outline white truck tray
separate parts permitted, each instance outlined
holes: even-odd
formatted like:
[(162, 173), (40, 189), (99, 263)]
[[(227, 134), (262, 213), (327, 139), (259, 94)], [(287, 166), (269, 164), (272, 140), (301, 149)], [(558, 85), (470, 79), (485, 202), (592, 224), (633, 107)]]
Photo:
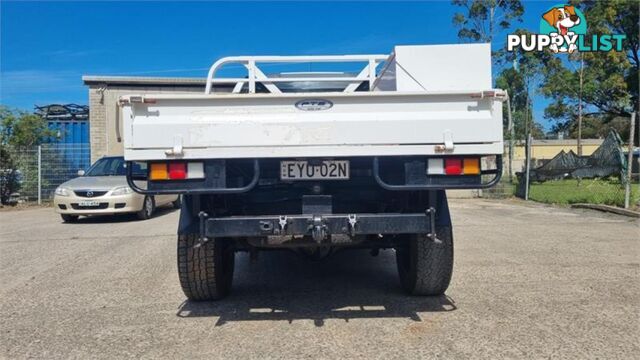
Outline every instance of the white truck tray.
[[(397, 47), (391, 56), (369, 55), (357, 56), (285, 57), (239, 57), (222, 59), (213, 65), (209, 73), (206, 94), (164, 94), (128, 95), (120, 99), (126, 160), (160, 160), (176, 158), (191, 159), (325, 157), (456, 154), (493, 155), (502, 154), (502, 109), (503, 91), (490, 88), (490, 54), (488, 46), (470, 45)], [(367, 65), (356, 76), (304, 76), (282, 75), (268, 78), (256, 65), (261, 62), (279, 62), (290, 63), (311, 62), (363, 62)], [(296, 82), (308, 83), (317, 82), (345, 84), (341, 91), (323, 92), (284, 92), (281, 84)], [(240, 63), (247, 68), (247, 77), (233, 78), (215, 78), (218, 69), (230, 63)], [(235, 83), (232, 93), (215, 93), (215, 84)], [(474, 63), (454, 76), (450, 70), (470, 62)], [(438, 55), (438, 61), (425, 62), (430, 68), (419, 67), (420, 59), (429, 59)], [(256, 93), (260, 85), (268, 93)], [(369, 85), (363, 91), (362, 83)]]

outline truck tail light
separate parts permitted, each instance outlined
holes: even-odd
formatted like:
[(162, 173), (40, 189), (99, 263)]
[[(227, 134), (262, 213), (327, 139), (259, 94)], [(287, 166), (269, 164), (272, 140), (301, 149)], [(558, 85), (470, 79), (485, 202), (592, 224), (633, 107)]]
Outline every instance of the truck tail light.
[(188, 178), (194, 179), (201, 178), (205, 178), (204, 168), (204, 164), (201, 162), (188, 162), (187, 165), (187, 170)]
[(448, 158), (429, 158), (427, 164), (427, 175), (480, 175), (481, 173), (480, 159), (477, 157), (454, 157)]
[(172, 162), (168, 164), (168, 178), (172, 180), (182, 179), (186, 179), (187, 177), (187, 167), (186, 163), (182, 162)]
[(461, 175), (462, 173), (462, 159), (456, 158), (449, 158), (445, 159), (445, 174), (448, 175)]
[(430, 175), (444, 175), (444, 160), (441, 158), (430, 158), (429, 160), (428, 158), (427, 174)]
[(149, 179), (153, 181), (168, 180), (177, 180), (200, 179), (205, 178), (203, 162), (194, 162), (172, 161), (168, 162), (151, 163), (149, 169)]
[(479, 175), (480, 173), (480, 162), (478, 158), (467, 158), (463, 159), (463, 173), (466, 175)]
[(150, 163), (150, 168), (149, 179), (152, 180), (164, 180), (168, 179), (167, 163), (153, 163), (151, 165)]

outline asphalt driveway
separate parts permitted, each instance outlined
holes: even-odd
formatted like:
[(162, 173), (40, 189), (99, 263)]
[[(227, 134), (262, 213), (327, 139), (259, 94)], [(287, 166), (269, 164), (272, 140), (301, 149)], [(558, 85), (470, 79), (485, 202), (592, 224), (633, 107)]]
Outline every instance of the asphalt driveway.
[(262, 253), (256, 262), (239, 253), (232, 295), (221, 302), (186, 303), (177, 280), (175, 253), (175, 234), (178, 212), (166, 210), (147, 222), (130, 218), (88, 219), (76, 224), (63, 224), (51, 208), (0, 212), (0, 356), (6, 358), (289, 358), (549, 358), (634, 358), (640, 353), (640, 227), (637, 220), (586, 210), (563, 209), (514, 201), (456, 200), (452, 202), (455, 243), (455, 275), (446, 297), (434, 298), (409, 297), (403, 294), (398, 283), (393, 252), (384, 251), (376, 258), (363, 251), (342, 252), (322, 262), (311, 262), (286, 252)]

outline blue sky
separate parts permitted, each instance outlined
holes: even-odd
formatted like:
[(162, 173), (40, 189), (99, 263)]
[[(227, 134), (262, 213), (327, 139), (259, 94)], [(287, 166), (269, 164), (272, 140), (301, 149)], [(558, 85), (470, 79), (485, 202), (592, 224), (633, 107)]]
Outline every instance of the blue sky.
[[(453, 14), (460, 9), (451, 5), (449, 1), (372, 3), (360, 2), (255, 2), (251, 3), (209, 2), (107, 2), (13, 2), (1, 1), (0, 6), (0, 104), (31, 110), (35, 104), (70, 103), (87, 104), (88, 94), (81, 80), (81, 75), (205, 76), (209, 65), (217, 58), (230, 55), (276, 55), (389, 53), (394, 45), (458, 43), (457, 32), (451, 21)], [(558, 1), (544, 2), (524, 1), (526, 10), (523, 23), (515, 25), (537, 31), (541, 13)], [(541, 114), (546, 102), (538, 96), (534, 104), (537, 120), (548, 127)], [(497, 36), (496, 45), (503, 45), (506, 34)]]

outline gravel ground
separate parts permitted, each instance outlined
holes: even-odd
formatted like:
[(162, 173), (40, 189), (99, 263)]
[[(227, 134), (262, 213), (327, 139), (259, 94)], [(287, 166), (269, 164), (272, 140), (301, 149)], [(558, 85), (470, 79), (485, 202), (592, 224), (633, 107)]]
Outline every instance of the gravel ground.
[(8, 358), (354, 358), (605, 358), (636, 358), (640, 352), (640, 231), (638, 220), (586, 210), (563, 209), (533, 204), (477, 200), (453, 200), (452, 209), (456, 250), (454, 277), (446, 297), (436, 298), (407, 297), (399, 289), (393, 251), (382, 251), (377, 258), (360, 251), (342, 252), (323, 262), (310, 262), (289, 253), (276, 252), (262, 253), (253, 264), (245, 254), (238, 255), (232, 296), (218, 303), (186, 303), (177, 281), (174, 234), (179, 213), (166, 211), (143, 223), (129, 218), (87, 219), (77, 224), (63, 224), (50, 208), (0, 212), (0, 357)]

